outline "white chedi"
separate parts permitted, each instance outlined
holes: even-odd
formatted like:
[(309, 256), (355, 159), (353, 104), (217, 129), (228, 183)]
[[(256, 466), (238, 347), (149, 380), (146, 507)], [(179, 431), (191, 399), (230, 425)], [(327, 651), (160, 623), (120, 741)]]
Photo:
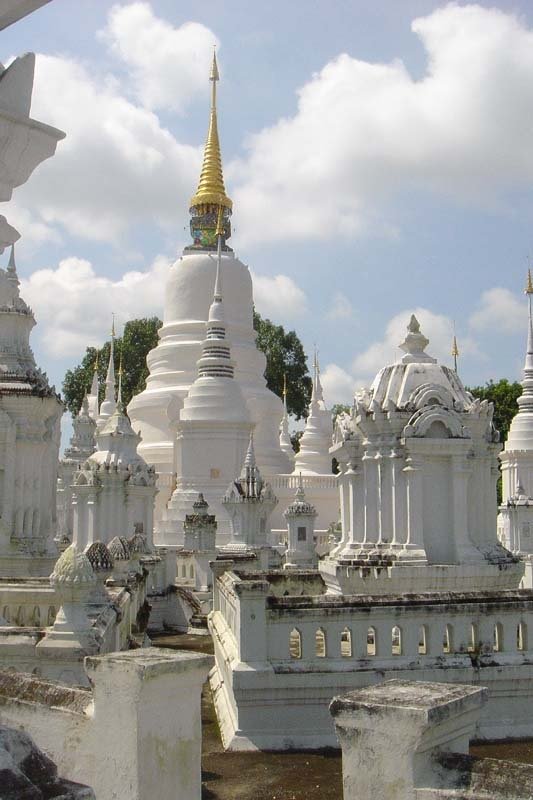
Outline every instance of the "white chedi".
[(530, 588), (533, 584), (533, 568), (530, 557), (533, 556), (533, 321), (532, 308), (533, 284), (529, 270), (526, 291), (528, 298), (528, 328), (526, 353), (522, 383), (523, 391), (518, 400), (518, 411), (512, 420), (505, 448), (500, 454), (502, 477), (502, 503), (499, 510), (498, 523), (498, 535), (503, 544), (512, 551), (528, 557), (524, 585)]
[(83, 463), (94, 453), (96, 446), (96, 423), (89, 413), (89, 400), (85, 394), (78, 414), (72, 419), (73, 431), (69, 446), (64, 451), (63, 458), (59, 460), (57, 486), (57, 534), (55, 538), (56, 544), (62, 547), (66, 542), (70, 543), (72, 539), (73, 512), (72, 503), (72, 485), (74, 481), (76, 472)]
[[(212, 98), (209, 129), (199, 189), (191, 202), (191, 231), (193, 242), (169, 269), (165, 290), (163, 325), (159, 332), (160, 342), (149, 354), (147, 360), (149, 371), (145, 390), (133, 398), (127, 409), (135, 428), (143, 434), (139, 453), (157, 469), (159, 493), (156, 510), (157, 527), (172, 492), (174, 465), (175, 428), (179, 421), (180, 410), (197, 376), (197, 363), (201, 354), (217, 265), (215, 256), (217, 241), (215, 233), (218, 209), (224, 209), (222, 256), (224, 267), (225, 318), (227, 335), (232, 344), (232, 355), (235, 362), (235, 380), (242, 392), (254, 430), (258, 462), (266, 474), (291, 473), (293, 463), (280, 448), (278, 436), (283, 410), (280, 399), (267, 388), (265, 379), (266, 357), (256, 348), (256, 334), (253, 327), (253, 292), (250, 271), (227, 244), (230, 233), (229, 217), (232, 206), (224, 187), (216, 111), (216, 86), (218, 71), (214, 62), (211, 74)], [(194, 498), (188, 498), (189, 508)]]
[(264, 481), (256, 461), (253, 434), (251, 434), (245, 459), (239, 476), (229, 486), (222, 500), (222, 505), (231, 519), (231, 535), (230, 540), (222, 549), (226, 552), (236, 552), (269, 547), (268, 537), (269, 531), (268, 521), (271, 514), (278, 501), (269, 484)]
[(300, 440), (300, 448), (295, 458), (294, 469), (294, 474), (310, 475), (327, 474), (332, 474), (332, 461), (329, 451), (332, 444), (333, 426), (331, 413), (325, 406), (320, 378), (320, 370), (316, 351), (313, 366), (314, 373), (311, 402), (304, 432)]
[(108, 545), (115, 536), (131, 537), (136, 530), (142, 530), (148, 548), (152, 549), (153, 515), (156, 476), (153, 467), (149, 466), (137, 452), (140, 436), (133, 431), (131, 424), (123, 409), (119, 384), (119, 394), (115, 411), (98, 432), (96, 438), (97, 449), (78, 470), (75, 477), (73, 496), (73, 541), (81, 549), (85, 549), (98, 540)]
[(303, 568), (316, 568), (318, 560), (314, 538), (314, 524), (317, 514), (315, 507), (310, 503), (306, 499), (300, 474), (299, 483), (294, 500), (283, 513), (286, 520), (288, 533), (287, 542), (287, 549), (284, 555), (284, 569)]
[(197, 365), (197, 377), (190, 389), (179, 415), (175, 452), (176, 487), (167, 508), (162, 527), (166, 535), (165, 544), (182, 543), (183, 523), (186, 514), (200, 492), (216, 514), (221, 533), (229, 534), (229, 521), (221, 503), (223, 491), (242, 463), (253, 423), (239, 383), (235, 380), (231, 341), (228, 336), (223, 295), (223, 279), (226, 275), (226, 265), (221, 252), (223, 239), (220, 234), (213, 298), (209, 311), (201, 355)]

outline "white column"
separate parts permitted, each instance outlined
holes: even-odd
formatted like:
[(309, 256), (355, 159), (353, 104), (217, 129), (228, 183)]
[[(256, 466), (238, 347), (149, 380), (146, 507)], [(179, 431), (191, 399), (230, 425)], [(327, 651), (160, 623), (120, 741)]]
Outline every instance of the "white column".
[(363, 456), (364, 482), (364, 527), (363, 546), (371, 547), (377, 542), (378, 528), (377, 504), (378, 502), (378, 470), (374, 452), (367, 450)]
[(413, 551), (420, 551), (421, 555), (425, 557), (425, 552), (423, 540), (423, 477), (422, 466), (423, 462), (421, 458), (410, 455), (407, 459), (406, 466), (403, 471), (406, 476), (407, 484), (407, 539), (404, 545), (404, 550)]
[(468, 533), (467, 483), (471, 470), (467, 462), (466, 454), (451, 456), (452, 478), (452, 509), (451, 507), (454, 541), (458, 562), (462, 562), (467, 554), (473, 552), (478, 553), (474, 549)]

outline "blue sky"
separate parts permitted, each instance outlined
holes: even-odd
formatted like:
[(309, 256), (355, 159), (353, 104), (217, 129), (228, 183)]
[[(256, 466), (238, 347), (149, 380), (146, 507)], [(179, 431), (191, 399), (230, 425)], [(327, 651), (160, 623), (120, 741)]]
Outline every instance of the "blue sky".
[(234, 202), (232, 246), (253, 271), (257, 307), (272, 319), (297, 330), (309, 352), (318, 344), (327, 401), (348, 401), (354, 389), (400, 352), (394, 349), (413, 310), (431, 341), (428, 351), (449, 363), (454, 320), (461, 352), (460, 371), (467, 384), (505, 377), (518, 378), (523, 360), (526, 306), (522, 293), (529, 256), (533, 256), (533, 9), (528, 2), (463, 4), (385, 0), (350, 2), (195, 3), (154, 0), (149, 3), (55, 1), (2, 33), (0, 59), (5, 62), (29, 49), (38, 53), (32, 115), (67, 132), (54, 158), (44, 163), (1, 211), (23, 234), (17, 257), (25, 295), (39, 319), (32, 340), (38, 361), (59, 386), (65, 369), (79, 361), (86, 344), (100, 344), (108, 334), (110, 313), (116, 311), (121, 325), (131, 316), (160, 313), (166, 268), (187, 241), (187, 201), (195, 188), (207, 124), (210, 52), (214, 41), (220, 46), (219, 121), (228, 191)]

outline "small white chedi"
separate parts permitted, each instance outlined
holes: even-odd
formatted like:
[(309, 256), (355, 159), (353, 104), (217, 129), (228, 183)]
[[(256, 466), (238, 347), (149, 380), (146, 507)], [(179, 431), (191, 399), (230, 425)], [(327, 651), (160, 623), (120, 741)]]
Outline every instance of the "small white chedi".
[(73, 541), (79, 549), (84, 550), (97, 541), (109, 544), (116, 536), (130, 538), (137, 529), (145, 535), (148, 549), (152, 548), (153, 509), (156, 477), (153, 467), (149, 466), (137, 452), (140, 436), (134, 432), (122, 404), (120, 377), (119, 375), (119, 389), (114, 411), (96, 434), (96, 450), (78, 469), (74, 477), (72, 493)]
[(533, 323), (532, 310), (533, 282), (530, 269), (525, 292), (528, 298), (528, 327), (526, 355), (522, 382), (523, 392), (518, 401), (518, 412), (512, 422), (505, 448), (500, 454), (502, 474), (502, 503), (499, 510), (498, 523), (498, 535), (503, 545), (521, 556), (525, 562), (524, 587), (533, 588)]
[[(147, 462), (154, 465), (158, 474), (158, 494), (155, 518), (156, 540), (164, 544), (182, 542), (182, 522), (174, 531), (159, 535), (164, 510), (173, 489), (175, 431), (180, 419), (180, 411), (197, 375), (197, 364), (201, 354), (217, 267), (217, 222), (219, 210), (223, 208), (221, 253), (224, 278), (224, 304), (227, 338), (232, 344), (232, 355), (235, 362), (235, 382), (242, 390), (248, 417), (253, 425), (258, 463), (265, 474), (291, 473), (291, 459), (279, 447), (279, 427), (283, 412), (281, 400), (267, 389), (264, 374), (266, 363), (265, 356), (256, 348), (253, 321), (252, 281), (248, 267), (239, 260), (227, 243), (231, 233), (230, 217), (233, 205), (225, 190), (217, 124), (216, 85), (219, 78), (215, 57), (211, 70), (212, 96), (209, 126), (198, 190), (191, 200), (191, 233), (193, 242), (170, 268), (166, 286), (164, 312), (159, 344), (148, 356), (149, 373), (146, 389), (130, 401), (128, 412), (135, 429), (141, 431), (142, 441), (139, 451)], [(221, 481), (225, 488), (235, 474), (235, 463), (212, 463), (213, 481)], [(218, 501), (209, 499), (221, 527), (227, 527), (227, 519)], [(178, 484), (183, 475), (178, 471)]]

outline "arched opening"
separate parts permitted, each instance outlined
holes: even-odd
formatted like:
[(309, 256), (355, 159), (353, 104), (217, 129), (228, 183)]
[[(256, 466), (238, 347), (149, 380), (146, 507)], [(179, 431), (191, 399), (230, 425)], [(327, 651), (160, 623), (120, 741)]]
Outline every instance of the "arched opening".
[(428, 650), (427, 639), (427, 633), (426, 626), (422, 625), (419, 629), (418, 644), (418, 653), (421, 655), (427, 655)]
[(437, 438), (442, 439), (450, 437), (450, 432), (443, 422), (440, 420), (435, 420), (428, 429), (426, 433), (426, 438)]
[(181, 573), (183, 578), (185, 578), (187, 577), (187, 573), (186, 564), (182, 564), (182, 566)]
[(520, 651), (526, 651), (528, 647), (527, 638), (527, 626), (525, 622), (520, 622), (517, 627), (517, 649)]
[(189, 575), (191, 579), (194, 578), (194, 565), (192, 564), (191, 563), (189, 571)]
[(443, 653), (450, 654), (454, 652), (454, 633), (452, 624), (447, 624), (445, 628), (443, 640)]
[(302, 648), (301, 635), (297, 628), (293, 628), (290, 633), (289, 638), (289, 651), (291, 659), (302, 659)]
[(10, 621), (10, 617), (9, 606), (5, 605), (3, 609), (2, 614), (3, 619), (7, 622), (9, 623)]
[(324, 630), (320, 627), (315, 634), (315, 653), (316, 657), (322, 658), (326, 658), (326, 636)]
[(41, 623), (40, 607), (36, 606), (35, 606), (32, 613), (32, 623), (35, 627), (39, 627)]
[(495, 623), (493, 631), (493, 652), (499, 652), (503, 651), (503, 627), (501, 623)]
[(341, 633), (341, 657), (348, 658), (352, 657), (352, 635), (350, 629), (346, 626)]
[(393, 626), (391, 633), (392, 655), (402, 655), (402, 634), (400, 626)]
[(377, 644), (376, 633), (375, 628), (371, 626), (368, 628), (367, 635), (367, 656), (375, 656), (377, 652)]
[(54, 606), (50, 606), (48, 610), (47, 621), (47, 625), (49, 626), (53, 626), (56, 618), (57, 614), (56, 610)]
[(468, 652), (474, 652), (477, 650), (479, 642), (478, 629), (476, 623), (472, 623), (470, 626), (470, 634), (467, 649)]

